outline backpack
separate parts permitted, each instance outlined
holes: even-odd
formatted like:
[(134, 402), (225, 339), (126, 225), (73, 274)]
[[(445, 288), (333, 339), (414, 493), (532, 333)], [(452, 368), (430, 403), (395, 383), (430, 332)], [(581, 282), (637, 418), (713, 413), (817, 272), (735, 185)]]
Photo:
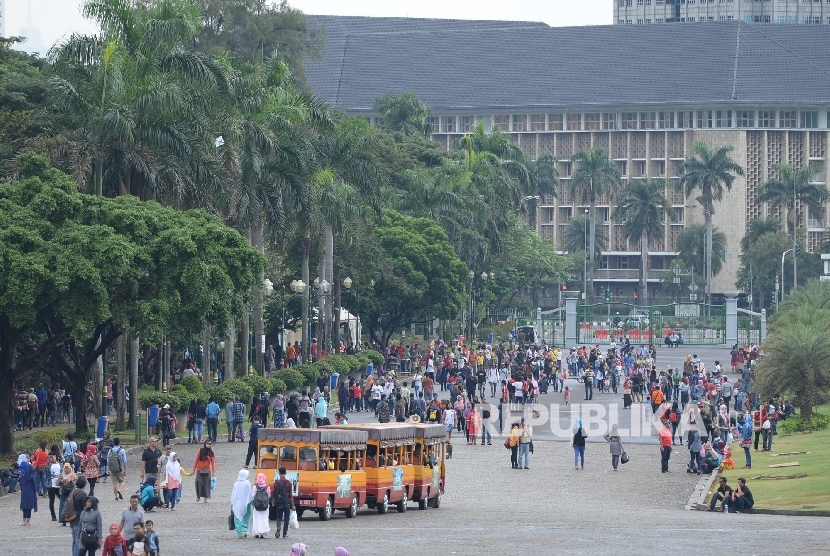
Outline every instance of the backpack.
[(676, 412), (672, 411), (669, 416), (669, 419), (670, 423), (677, 423), (678, 419), (678, 416)]
[(120, 456), (121, 451), (120, 446), (118, 449), (114, 448), (110, 450), (107, 461), (110, 473), (121, 473), (123, 469), (122, 463)]
[(428, 413), (428, 420), (431, 421), (438, 421), (438, 409), (434, 407), (431, 407)]
[(257, 485), (253, 501), (253, 505), (255, 510), (260, 511), (264, 511), (268, 509), (269, 505), (269, 498), (268, 493), (266, 487), (258, 487)]
[(287, 507), (289, 505), (288, 498), (286, 494), (286, 487), (291, 488), (290, 483), (286, 480), (280, 480), (276, 483), (275, 488), (274, 499), (276, 507), (281, 508)]
[(75, 499), (77, 492), (81, 492), (77, 489), (74, 489), (66, 501), (63, 508), (61, 515), (65, 522), (72, 522), (78, 519), (78, 515), (75, 508)]

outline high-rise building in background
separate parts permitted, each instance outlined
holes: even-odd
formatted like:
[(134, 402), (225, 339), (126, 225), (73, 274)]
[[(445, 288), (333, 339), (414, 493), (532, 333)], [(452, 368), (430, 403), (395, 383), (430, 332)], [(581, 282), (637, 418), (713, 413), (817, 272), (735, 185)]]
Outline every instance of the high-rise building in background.
[(5, 20), (6, 16), (5, 7), (5, 0), (0, 0), (0, 37), (6, 37), (5, 26)]
[(18, 35), (27, 39), (15, 48), (31, 53), (37, 53), (42, 56), (46, 55), (48, 50), (48, 46), (44, 44), (42, 37), (38, 28), (34, 26), (33, 20), (31, 0), (29, 0), (28, 5), (27, 18), (26, 27), (21, 28)]
[(816, 0), (766, 0), (762, 2), (746, 0), (613, 0), (614, 24), (691, 23), (713, 21), (740, 21), (746, 23), (777, 24), (830, 24), (830, 4)]

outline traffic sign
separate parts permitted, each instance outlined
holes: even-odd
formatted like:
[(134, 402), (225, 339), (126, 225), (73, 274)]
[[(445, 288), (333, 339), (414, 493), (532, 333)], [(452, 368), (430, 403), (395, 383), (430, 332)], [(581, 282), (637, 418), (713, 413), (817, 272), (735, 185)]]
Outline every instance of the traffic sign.
[(696, 292), (699, 288), (695, 283), (691, 283), (689, 286), (689, 288), (692, 292)]

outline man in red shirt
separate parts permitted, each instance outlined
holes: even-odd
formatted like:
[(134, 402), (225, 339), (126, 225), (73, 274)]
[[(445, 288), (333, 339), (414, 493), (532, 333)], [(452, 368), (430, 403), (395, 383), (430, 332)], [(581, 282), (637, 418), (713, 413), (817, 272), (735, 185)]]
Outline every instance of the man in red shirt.
[(672, 439), (670, 423), (667, 419), (663, 423), (663, 427), (658, 434), (658, 438), (660, 443), (661, 457), (661, 467), (662, 473), (669, 473), (668, 464), (672, 449)]
[(47, 482), (48, 468), (47, 470), (48, 454), (46, 448), (48, 444), (46, 440), (42, 440), (39, 445), (39, 447), (34, 453), (32, 457), (32, 466), (35, 472), (36, 486), (38, 496), (42, 497), (46, 496), (48, 487)]

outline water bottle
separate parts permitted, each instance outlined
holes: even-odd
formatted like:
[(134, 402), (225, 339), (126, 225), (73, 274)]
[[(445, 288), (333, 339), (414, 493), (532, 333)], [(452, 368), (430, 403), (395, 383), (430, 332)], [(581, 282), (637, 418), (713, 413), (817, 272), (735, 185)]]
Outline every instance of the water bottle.
[(724, 504), (723, 509), (724, 509), (724, 513), (729, 513), (729, 508), (728, 504)]

